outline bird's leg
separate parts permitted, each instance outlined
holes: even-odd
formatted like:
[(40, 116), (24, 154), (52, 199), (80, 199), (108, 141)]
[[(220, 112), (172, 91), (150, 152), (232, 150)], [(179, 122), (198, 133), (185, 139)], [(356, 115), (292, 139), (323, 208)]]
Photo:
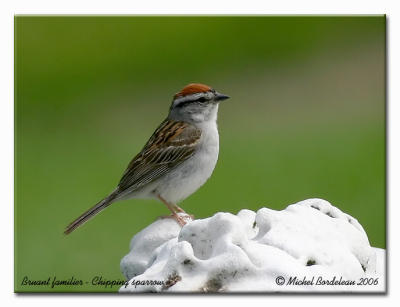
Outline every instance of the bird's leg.
[(173, 204), (173, 206), (175, 210), (175, 212), (186, 213), (182, 208), (175, 204)]
[(178, 215), (176, 211), (175, 211), (173, 206), (176, 206), (170, 204), (164, 199), (159, 195), (158, 194), (158, 199), (167, 206), (167, 208), (171, 211), (172, 215), (176, 221), (177, 221), (179, 225), (183, 226), (187, 223), (186, 222), (183, 218)]
[(173, 206), (176, 212), (184, 213), (185, 214), (189, 216), (189, 218), (190, 216), (193, 221), (194, 219), (194, 215), (186, 213), (184, 210), (185, 209), (183, 209), (177, 205), (174, 204)]

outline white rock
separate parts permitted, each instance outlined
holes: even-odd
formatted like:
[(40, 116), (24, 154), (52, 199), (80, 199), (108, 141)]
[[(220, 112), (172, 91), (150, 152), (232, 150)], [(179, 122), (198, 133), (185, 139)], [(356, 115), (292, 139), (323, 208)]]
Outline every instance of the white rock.
[[(322, 199), (309, 199), (289, 206), (285, 210), (279, 211), (263, 208), (256, 213), (249, 210), (242, 210), (236, 215), (228, 213), (218, 213), (209, 218), (191, 221), (182, 228), (172, 219), (161, 219), (148, 226), (132, 238), (129, 253), (121, 260), (121, 270), (129, 281), (128, 285), (120, 288), (121, 292), (145, 291), (194, 292), (202, 291), (209, 292), (253, 292), (342, 291), (351, 292), (356, 291), (385, 292), (385, 251), (370, 246), (366, 233), (358, 221)], [(278, 281), (284, 281), (284, 285), (278, 285)], [(356, 285), (361, 282), (366, 284)]]

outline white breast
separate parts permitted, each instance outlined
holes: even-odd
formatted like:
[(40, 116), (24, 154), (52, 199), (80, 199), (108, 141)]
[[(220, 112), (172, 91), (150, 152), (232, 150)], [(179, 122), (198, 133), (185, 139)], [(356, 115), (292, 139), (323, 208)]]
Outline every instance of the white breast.
[(188, 197), (202, 186), (212, 174), (218, 159), (219, 147), (219, 138), (216, 121), (208, 122), (201, 125), (202, 133), (198, 149), (196, 150), (195, 154), (170, 173), (161, 179), (158, 183), (157, 192), (167, 201), (174, 204)]

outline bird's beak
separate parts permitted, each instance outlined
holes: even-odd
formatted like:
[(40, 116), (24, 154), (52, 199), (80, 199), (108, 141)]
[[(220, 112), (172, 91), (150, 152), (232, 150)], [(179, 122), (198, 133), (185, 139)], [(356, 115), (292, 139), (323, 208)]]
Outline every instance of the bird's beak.
[(230, 98), (229, 96), (216, 92), (214, 100), (219, 102), (227, 99)]

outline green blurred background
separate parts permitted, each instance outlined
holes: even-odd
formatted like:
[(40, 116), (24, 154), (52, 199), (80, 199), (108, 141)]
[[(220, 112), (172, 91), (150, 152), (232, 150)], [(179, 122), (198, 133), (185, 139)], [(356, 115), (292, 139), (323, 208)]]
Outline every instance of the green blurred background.
[[(124, 279), (119, 269), (120, 259), (127, 253), (131, 237), (168, 210), (161, 203), (149, 200), (130, 200), (115, 204), (69, 236), (62, 235), (66, 225), (113, 189), (131, 158), (140, 150), (158, 124), (166, 117), (173, 94), (190, 82), (205, 83), (232, 97), (221, 105), (219, 113), (220, 153), (218, 164), (210, 180), (197, 192), (180, 205), (198, 218), (208, 217), (219, 211), (236, 213), (243, 208), (256, 210), (264, 206), (280, 210), (292, 203), (311, 197), (321, 197), (358, 219), (365, 229), (373, 246), (385, 248), (385, 16), (343, 17), (48, 17), (16, 16), (15, 21), (15, 147), (15, 291), (117, 291), (118, 287), (106, 289), (90, 285), (93, 276), (101, 276), (105, 279)], [(56, 276), (60, 279), (74, 278), (89, 281), (83, 286), (58, 288), (21, 286), (24, 275), (35, 280)]]

